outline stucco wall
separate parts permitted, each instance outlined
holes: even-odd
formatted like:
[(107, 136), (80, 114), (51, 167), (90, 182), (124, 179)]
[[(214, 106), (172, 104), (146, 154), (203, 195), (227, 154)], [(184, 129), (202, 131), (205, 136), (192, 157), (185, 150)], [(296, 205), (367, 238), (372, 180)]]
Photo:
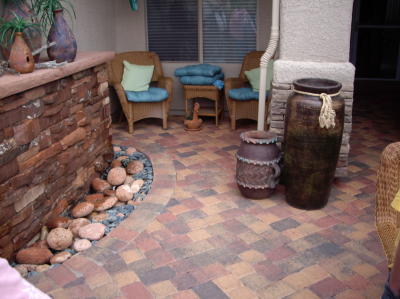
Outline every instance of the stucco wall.
[(104, 0), (72, 0), (76, 13), (76, 21), (75, 19), (72, 26), (78, 45), (78, 51), (94, 51), (115, 50), (116, 37), (115, 30), (115, 8), (114, 1)]
[(281, 31), (280, 58), (285, 60), (300, 61), (329, 62), (346, 62), (349, 60), (350, 38), (350, 31), (351, 25), (353, 0), (281, 0)]

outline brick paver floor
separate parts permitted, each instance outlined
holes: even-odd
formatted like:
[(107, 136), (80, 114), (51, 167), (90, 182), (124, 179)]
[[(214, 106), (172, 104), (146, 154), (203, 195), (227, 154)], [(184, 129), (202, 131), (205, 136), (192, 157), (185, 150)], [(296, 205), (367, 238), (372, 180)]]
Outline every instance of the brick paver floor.
[(95, 247), (74, 257), (61, 266), (31, 278), (32, 282), (55, 298), (241, 298), (379, 298), (386, 278), (386, 263), (374, 224), (374, 204), (376, 173), (382, 149), (389, 143), (400, 139), (398, 127), (388, 115), (367, 107), (354, 115), (349, 171), (349, 177), (335, 181), (328, 205), (319, 211), (304, 211), (289, 207), (284, 200), (284, 189), (281, 185), (270, 199), (252, 201), (243, 198), (238, 191), (235, 182), (235, 154), (238, 148), (240, 132), (254, 128), (254, 124), (239, 124), (237, 132), (230, 131), (226, 119), (218, 129), (207, 119), (204, 129), (198, 132), (183, 131), (182, 119), (171, 119), (169, 130), (164, 131), (156, 121), (148, 120), (136, 123), (134, 136), (128, 135), (125, 123), (113, 126), (113, 143), (134, 146), (149, 155), (155, 165), (155, 185), (150, 195), (127, 220)]

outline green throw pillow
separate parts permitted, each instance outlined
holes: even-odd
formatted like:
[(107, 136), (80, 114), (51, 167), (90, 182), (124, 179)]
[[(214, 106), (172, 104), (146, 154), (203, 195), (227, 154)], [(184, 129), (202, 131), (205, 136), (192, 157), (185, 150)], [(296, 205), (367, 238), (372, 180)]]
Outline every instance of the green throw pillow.
[(126, 91), (136, 91), (134, 92), (143, 91), (147, 91), (152, 78), (154, 69), (154, 65), (138, 65), (132, 64), (124, 60), (123, 62), (124, 66), (124, 70), (123, 77), (121, 84)]
[[(251, 85), (253, 90), (255, 91), (259, 91), (260, 81), (260, 68), (256, 68), (248, 71), (245, 71), (245, 74)], [(271, 86), (272, 79), (273, 73), (273, 65), (274, 61), (270, 60), (268, 64), (267, 71), (267, 81), (266, 90), (270, 90)]]

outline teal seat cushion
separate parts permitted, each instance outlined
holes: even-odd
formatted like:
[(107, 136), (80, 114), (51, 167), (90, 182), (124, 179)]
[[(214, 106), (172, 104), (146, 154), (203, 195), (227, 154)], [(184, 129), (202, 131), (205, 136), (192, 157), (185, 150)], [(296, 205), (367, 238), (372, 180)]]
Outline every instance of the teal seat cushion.
[(146, 91), (141, 91), (137, 92), (131, 91), (125, 91), (126, 96), (128, 101), (133, 102), (160, 102), (168, 98), (168, 93), (166, 89), (162, 88), (155, 87), (151, 87)]
[[(250, 87), (244, 87), (246, 88), (241, 88), (233, 89), (229, 90), (229, 97), (232, 99), (240, 101), (254, 100), (258, 100), (259, 96), (259, 92), (257, 91), (252, 91), (254, 90)], [(268, 92), (267, 95), (268, 97)]]
[(224, 78), (224, 74), (222, 73), (220, 73), (212, 77), (202, 76), (186, 76), (180, 77), (180, 82), (185, 85), (213, 85), (214, 82), (218, 80), (223, 80)]
[(219, 66), (207, 64), (198, 64), (196, 65), (191, 65), (176, 69), (175, 71), (175, 75), (176, 77), (189, 76), (203, 76), (212, 77), (221, 72), (221, 67)]

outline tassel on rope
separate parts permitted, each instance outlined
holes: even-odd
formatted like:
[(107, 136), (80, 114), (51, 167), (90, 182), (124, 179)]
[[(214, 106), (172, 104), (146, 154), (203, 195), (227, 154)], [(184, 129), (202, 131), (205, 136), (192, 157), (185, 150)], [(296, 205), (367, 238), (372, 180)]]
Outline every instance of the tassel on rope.
[(332, 99), (331, 97), (337, 96), (340, 92), (334, 94), (330, 94), (322, 93), (320, 94), (301, 91), (294, 89), (293, 91), (300, 94), (313, 96), (317, 96), (321, 99), (322, 103), (322, 105), (319, 117), (319, 123), (321, 128), (327, 128), (325, 129), (334, 128), (335, 126), (335, 120), (336, 114), (333, 108)]

